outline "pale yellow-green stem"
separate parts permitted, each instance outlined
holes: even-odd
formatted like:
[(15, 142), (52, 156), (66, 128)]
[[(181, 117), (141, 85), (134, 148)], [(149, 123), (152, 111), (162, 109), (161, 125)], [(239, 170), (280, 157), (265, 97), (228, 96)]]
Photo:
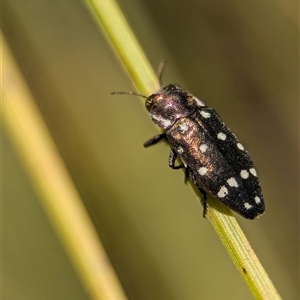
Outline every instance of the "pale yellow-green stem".
[(2, 69), (3, 87), (2, 115), (4, 126), (25, 168), (42, 203), (77, 271), (92, 299), (99, 300), (123, 300), (127, 299), (96, 232), (77, 191), (44, 121), (21, 74), (16, 65), (4, 38), (0, 32), (2, 40), (2, 53), (3, 65)]
[[(95, 18), (97, 25), (102, 28), (108, 40), (119, 57), (122, 63), (127, 70), (133, 82), (141, 94), (149, 95), (158, 88), (158, 84), (157, 79), (147, 59), (129, 26), (125, 18), (116, 1), (112, 0), (85, 0), (92, 14)], [(280, 299), (280, 297), (263, 268), (246, 238), (229, 209), (209, 197), (208, 202), (209, 205), (206, 216), (210, 221), (225, 247), (234, 263), (256, 299), (269, 299), (271, 300)]]

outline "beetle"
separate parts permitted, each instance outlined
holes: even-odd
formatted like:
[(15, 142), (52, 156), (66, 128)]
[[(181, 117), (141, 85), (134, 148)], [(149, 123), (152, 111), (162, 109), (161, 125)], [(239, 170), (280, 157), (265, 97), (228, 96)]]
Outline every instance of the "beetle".
[[(171, 147), (169, 158), (169, 166), (173, 169), (186, 168), (185, 182), (189, 177), (192, 182), (203, 195), (203, 216), (205, 216), (207, 206), (206, 197), (207, 192), (234, 211), (248, 219), (253, 219), (264, 213), (265, 209), (264, 199), (256, 171), (250, 156), (238, 139), (224, 123), (217, 112), (206, 105), (204, 101), (199, 99), (176, 84), (162, 85), (162, 75), (165, 63), (161, 63), (159, 69), (158, 74), (160, 89), (147, 97), (134, 92), (115, 92), (111, 94), (124, 94), (140, 96), (146, 99), (145, 106), (153, 122), (162, 129), (164, 133), (154, 136), (143, 144), (146, 148), (163, 140), (167, 141)], [(174, 165), (178, 156), (184, 164)]]

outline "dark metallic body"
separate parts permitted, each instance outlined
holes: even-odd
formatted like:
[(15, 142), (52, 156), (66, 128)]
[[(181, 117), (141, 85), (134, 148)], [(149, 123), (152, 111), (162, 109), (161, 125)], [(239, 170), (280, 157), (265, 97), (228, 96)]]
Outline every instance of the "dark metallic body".
[[(191, 179), (201, 192), (203, 192), (202, 188), (218, 199), (222, 203), (246, 218), (253, 219), (262, 214), (265, 210), (262, 192), (260, 186), (251, 158), (232, 132), (227, 128), (219, 116), (216, 111), (206, 106), (204, 102), (198, 99), (191, 94), (176, 85), (170, 85), (162, 88), (147, 98), (146, 103), (146, 107), (149, 112), (153, 122), (165, 130), (165, 133), (157, 136), (145, 143), (145, 147), (155, 144), (162, 139), (167, 139), (172, 148), (169, 161), (169, 166), (175, 169), (183, 166), (175, 166), (175, 160), (178, 154), (187, 169)], [(204, 209), (206, 204), (204, 197)]]

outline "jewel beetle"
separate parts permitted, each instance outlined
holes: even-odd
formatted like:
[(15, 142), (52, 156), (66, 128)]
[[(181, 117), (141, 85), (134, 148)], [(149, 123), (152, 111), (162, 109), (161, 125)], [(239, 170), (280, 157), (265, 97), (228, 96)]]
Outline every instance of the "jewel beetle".
[[(264, 200), (257, 173), (250, 156), (238, 139), (224, 123), (217, 112), (206, 105), (204, 101), (199, 99), (176, 84), (162, 85), (162, 75), (165, 63), (161, 63), (159, 69), (158, 74), (160, 89), (148, 97), (134, 92), (115, 92), (111, 94), (123, 94), (134, 95), (146, 98), (145, 106), (153, 122), (164, 131), (144, 143), (145, 148), (165, 139), (171, 147), (169, 159), (169, 166), (173, 169), (186, 168), (186, 181), (188, 177), (203, 195), (204, 217), (206, 210), (206, 192), (237, 213), (248, 219), (253, 219), (264, 213), (265, 209)], [(176, 157), (179, 157), (183, 164), (175, 165)]]

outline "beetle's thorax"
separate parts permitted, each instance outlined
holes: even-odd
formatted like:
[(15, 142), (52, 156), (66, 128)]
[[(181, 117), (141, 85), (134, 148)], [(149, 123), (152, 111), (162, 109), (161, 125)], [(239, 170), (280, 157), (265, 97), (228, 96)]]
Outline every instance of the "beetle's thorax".
[(169, 128), (179, 119), (187, 116), (191, 114), (195, 111), (195, 105), (193, 102), (195, 101), (195, 97), (175, 84), (171, 84), (160, 89), (156, 92), (148, 97), (145, 104), (148, 111), (153, 122), (163, 129), (165, 130)]

